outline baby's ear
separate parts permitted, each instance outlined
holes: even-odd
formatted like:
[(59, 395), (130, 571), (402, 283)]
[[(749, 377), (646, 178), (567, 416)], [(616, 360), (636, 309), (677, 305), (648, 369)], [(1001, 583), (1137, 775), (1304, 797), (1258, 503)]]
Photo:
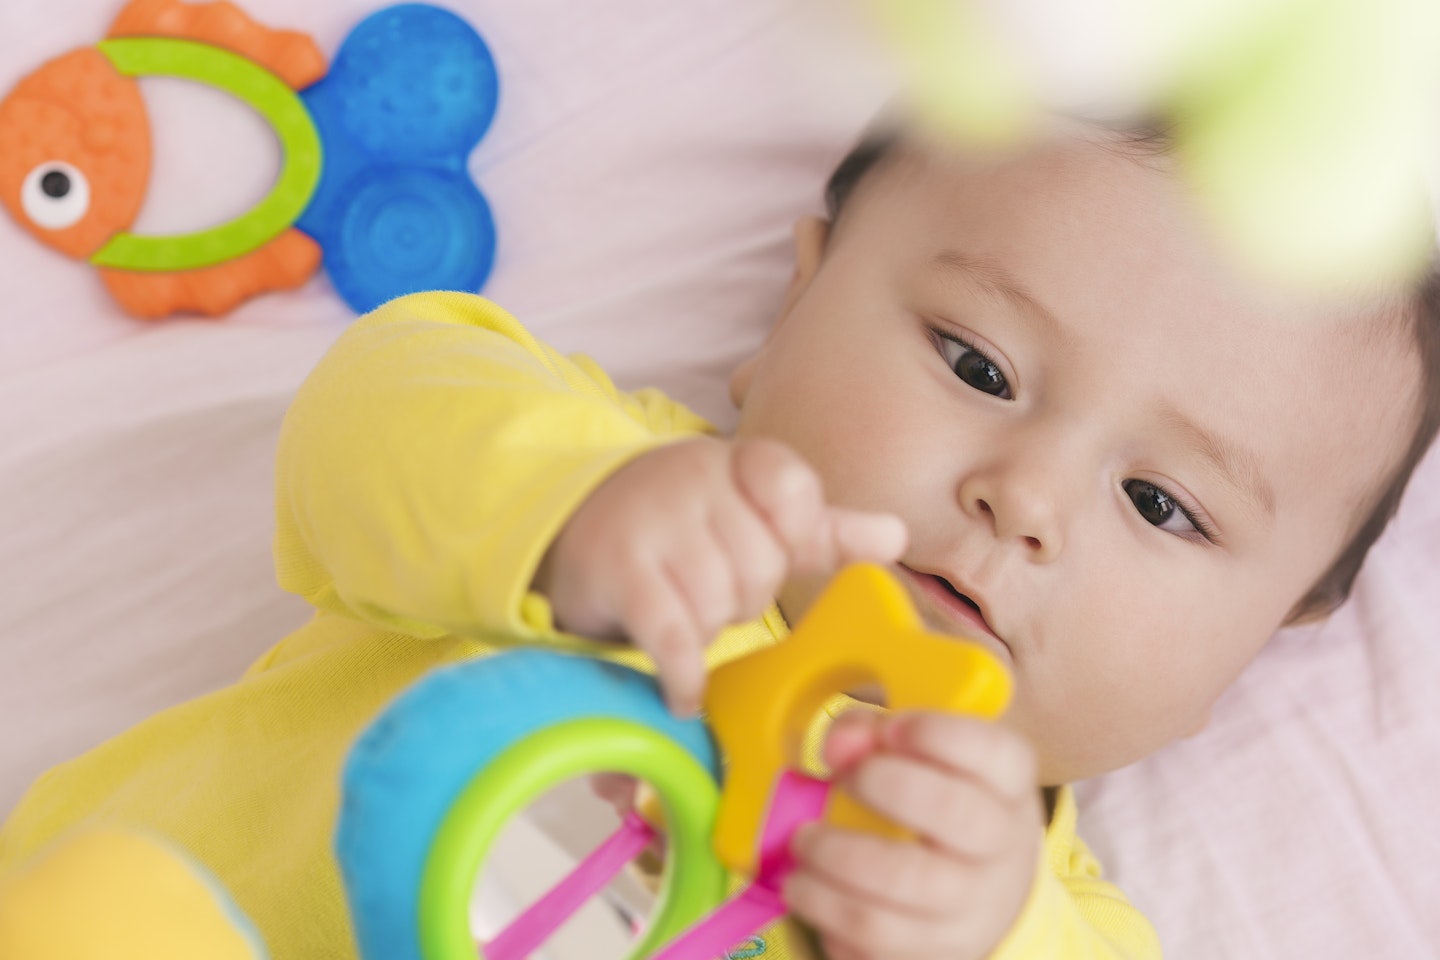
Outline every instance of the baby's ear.
[(790, 290), (787, 295), (787, 306), (810, 281), (823, 257), (830, 233), (831, 225), (829, 220), (816, 216), (799, 218), (792, 229), (795, 257), (795, 267), (792, 277)]
[(1292, 627), (1317, 624), (1327, 620), (1333, 612), (1333, 608), (1327, 609), (1318, 609), (1298, 610), (1291, 614), (1283, 623), (1283, 627)]
[(1326, 621), (1343, 602), (1345, 598), (1308, 596), (1300, 601), (1291, 611), (1282, 623), (1283, 628), (1315, 624)]
[(755, 367), (774, 333), (784, 322), (818, 270), (829, 235), (830, 222), (820, 217), (806, 216), (797, 221), (793, 228), (793, 238), (795, 261), (791, 279), (782, 305), (759, 350), (746, 358), (732, 371), (729, 381), (729, 390), (732, 402), (738, 408), (743, 403)]

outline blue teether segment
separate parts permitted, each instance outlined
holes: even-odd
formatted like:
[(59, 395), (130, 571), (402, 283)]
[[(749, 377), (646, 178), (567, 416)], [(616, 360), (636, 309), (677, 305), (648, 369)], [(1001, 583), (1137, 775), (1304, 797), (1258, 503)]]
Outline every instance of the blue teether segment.
[(654, 678), (620, 665), (543, 649), (517, 648), (434, 671), (400, 695), (357, 740), (346, 761), (335, 843), (362, 957), (419, 960), (415, 918), (423, 872), (433, 839), (454, 802), (475, 775), (506, 750), (536, 732), (577, 718), (606, 717), (628, 720), (655, 729), (679, 744), (718, 780), (721, 760), (707, 728), (700, 719), (677, 720), (665, 707)]
[(365, 312), (396, 296), (428, 289), (479, 290), (488, 275), (494, 259), (495, 227), (488, 205), (468, 176), (467, 157), (493, 120), (499, 83), (493, 58), (480, 36), (460, 16), (425, 4), (402, 4), (380, 10), (363, 20), (345, 39), (326, 77), (300, 93), (320, 134), (324, 156), (322, 176), (312, 200), (295, 224), (321, 244), (326, 271), (339, 294), (358, 312)]

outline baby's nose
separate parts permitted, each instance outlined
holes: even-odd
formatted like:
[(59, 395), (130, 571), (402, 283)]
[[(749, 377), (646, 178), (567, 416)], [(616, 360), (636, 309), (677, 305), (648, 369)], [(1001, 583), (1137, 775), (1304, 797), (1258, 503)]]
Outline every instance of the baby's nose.
[(958, 494), (962, 510), (974, 520), (987, 525), (998, 541), (1016, 543), (1034, 562), (1048, 562), (1056, 558), (1065, 546), (1065, 479), (1057, 466), (1029, 459), (1011, 458), (992, 462), (969, 472), (960, 482)]

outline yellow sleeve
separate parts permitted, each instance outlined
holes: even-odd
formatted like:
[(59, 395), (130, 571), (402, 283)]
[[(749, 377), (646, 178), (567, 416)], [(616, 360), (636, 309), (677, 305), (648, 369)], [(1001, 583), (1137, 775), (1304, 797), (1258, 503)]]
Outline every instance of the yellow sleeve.
[(527, 590), (544, 552), (572, 512), (609, 473), (644, 450), (710, 428), (701, 418), (655, 391), (620, 393), (594, 363), (583, 357), (566, 358), (536, 340), (508, 313), (480, 296), (428, 292), (394, 300), (357, 321), (342, 335), (302, 386), (283, 424), (277, 456), (275, 557), (279, 584), (320, 607), (418, 637), (506, 633), (518, 639), (550, 633), (548, 604)]
[(1076, 834), (1076, 811), (1073, 793), (1068, 787), (1060, 789), (1032, 890), (1015, 925), (992, 954), (989, 960), (1029, 960), (1041, 958), (1064, 958), (1068, 960), (1161, 960), (1160, 942), (1152, 926), (1117, 887), (1104, 880), (1099, 863)]

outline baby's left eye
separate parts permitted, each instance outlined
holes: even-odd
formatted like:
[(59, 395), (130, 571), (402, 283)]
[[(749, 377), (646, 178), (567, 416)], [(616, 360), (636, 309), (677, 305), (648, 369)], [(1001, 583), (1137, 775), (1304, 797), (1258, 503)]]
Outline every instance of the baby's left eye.
[(946, 363), (961, 380), (973, 388), (987, 394), (1005, 399), (1011, 399), (1009, 384), (998, 365), (988, 356), (973, 346), (949, 334), (936, 331), (940, 349)]
[(1124, 482), (1123, 487), (1137, 510), (1147, 522), (1161, 529), (1178, 534), (1192, 533), (1203, 533), (1173, 498), (1162, 488), (1143, 480), (1132, 479)]

